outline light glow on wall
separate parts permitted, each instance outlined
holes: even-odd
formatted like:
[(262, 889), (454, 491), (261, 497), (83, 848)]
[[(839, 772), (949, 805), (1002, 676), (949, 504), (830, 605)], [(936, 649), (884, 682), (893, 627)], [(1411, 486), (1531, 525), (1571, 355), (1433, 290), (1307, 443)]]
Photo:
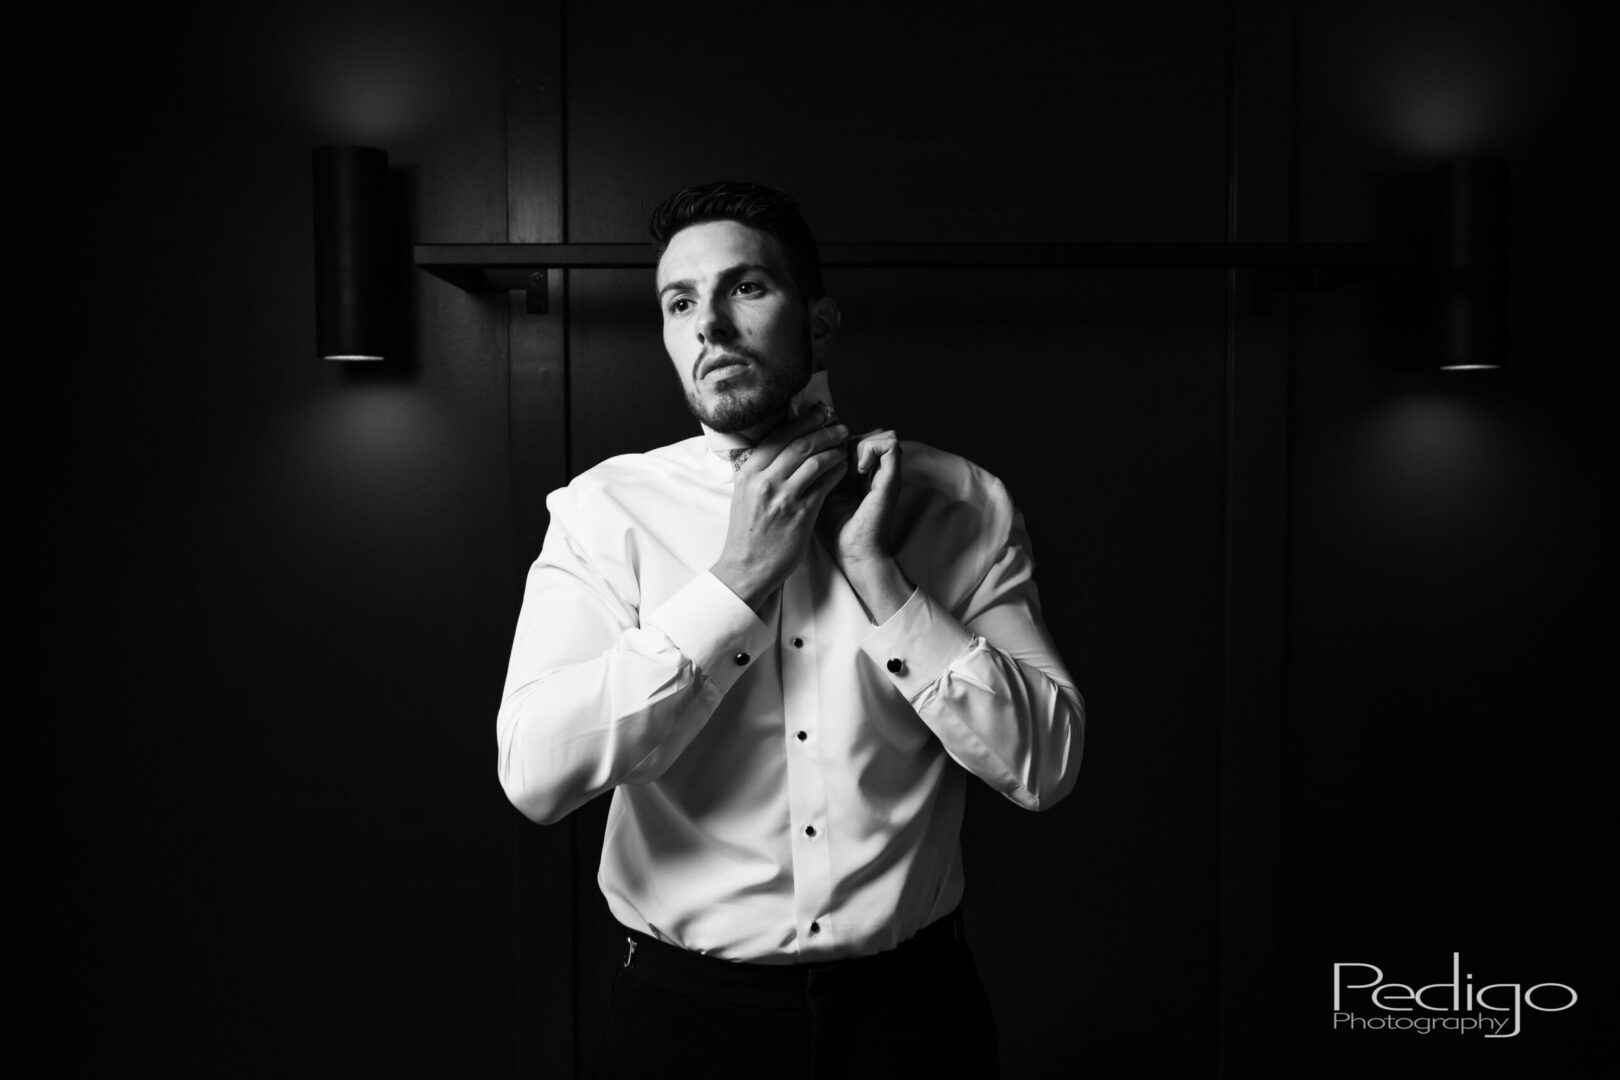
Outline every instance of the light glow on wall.
[(1323, 41), (1334, 41), (1327, 77), (1352, 121), (1375, 141), (1428, 161), (1479, 155), (1498, 145), (1525, 117), (1530, 80), (1521, 19), (1491, 4), (1451, 5), (1430, 3), (1344, 5), (1340, 10), (1321, 9)]
[(1345, 477), (1351, 482), (1340, 505), (1347, 516), (1343, 523), (1359, 544), (1382, 552), (1389, 569), (1450, 566), (1456, 569), (1517, 544), (1531, 516), (1535, 486), (1526, 470), (1526, 451), (1512, 426), (1487, 403), (1440, 392), (1402, 396), (1367, 414), (1348, 440)]
[(499, 16), (497, 9), (417, 2), (362, 2), (307, 6), (293, 19), (280, 7), (223, 16), (213, 34), (236, 66), (231, 77), (242, 85), (253, 107), (308, 131), (316, 142), (393, 146), (439, 127), (458, 114), (458, 96), (481, 91), (480, 80), (500, 77), (481, 50), (485, 35), (478, 22)]

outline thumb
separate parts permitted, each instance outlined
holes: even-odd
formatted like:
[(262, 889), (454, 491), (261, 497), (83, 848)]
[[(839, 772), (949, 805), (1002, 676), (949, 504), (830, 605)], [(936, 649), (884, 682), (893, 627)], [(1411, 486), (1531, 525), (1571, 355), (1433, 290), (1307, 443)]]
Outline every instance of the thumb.
[(899, 443), (895, 443), (879, 456), (871, 484), (873, 491), (885, 496), (897, 488), (900, 482), (902, 452)]

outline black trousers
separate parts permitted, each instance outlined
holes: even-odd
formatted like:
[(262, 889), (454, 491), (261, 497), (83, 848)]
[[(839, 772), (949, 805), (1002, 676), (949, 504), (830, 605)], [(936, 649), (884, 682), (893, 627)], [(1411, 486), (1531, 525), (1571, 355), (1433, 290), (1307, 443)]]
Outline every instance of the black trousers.
[(607, 1021), (597, 1049), (594, 1075), (601, 1080), (659, 1077), (749, 1078), (899, 1078), (919, 1075), (993, 1077), (998, 1073), (994, 1019), (957, 913), (936, 922), (893, 951), (823, 964), (775, 965), (745, 964), (705, 957), (626, 929), (626, 946), (615, 976)]

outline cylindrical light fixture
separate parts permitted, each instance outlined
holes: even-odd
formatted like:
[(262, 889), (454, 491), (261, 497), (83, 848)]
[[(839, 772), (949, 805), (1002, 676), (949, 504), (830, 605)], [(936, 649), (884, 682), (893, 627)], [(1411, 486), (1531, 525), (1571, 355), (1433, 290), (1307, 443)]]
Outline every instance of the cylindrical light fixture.
[(1434, 309), (1440, 368), (1449, 371), (1495, 369), (1505, 365), (1508, 351), (1509, 188), (1506, 161), (1477, 159), (1448, 162), (1437, 169), (1437, 216), (1434, 255)]
[(317, 311), (317, 350), (320, 357), (334, 361), (382, 360), (389, 356), (393, 326), (390, 281), (387, 199), (387, 154), (382, 150), (353, 146), (325, 146), (313, 152)]

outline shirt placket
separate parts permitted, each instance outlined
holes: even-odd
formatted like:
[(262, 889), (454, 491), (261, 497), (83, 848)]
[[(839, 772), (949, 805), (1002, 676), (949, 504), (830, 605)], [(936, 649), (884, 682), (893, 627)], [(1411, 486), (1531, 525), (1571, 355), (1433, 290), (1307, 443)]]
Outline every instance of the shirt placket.
[(834, 914), (828, 909), (833, 890), (827, 790), (823, 759), (817, 662), (819, 647), (814, 626), (814, 601), (810, 562), (808, 556), (782, 586), (778, 628), (787, 767), (793, 869), (794, 907), (799, 953), (814, 955), (834, 948), (837, 938)]

